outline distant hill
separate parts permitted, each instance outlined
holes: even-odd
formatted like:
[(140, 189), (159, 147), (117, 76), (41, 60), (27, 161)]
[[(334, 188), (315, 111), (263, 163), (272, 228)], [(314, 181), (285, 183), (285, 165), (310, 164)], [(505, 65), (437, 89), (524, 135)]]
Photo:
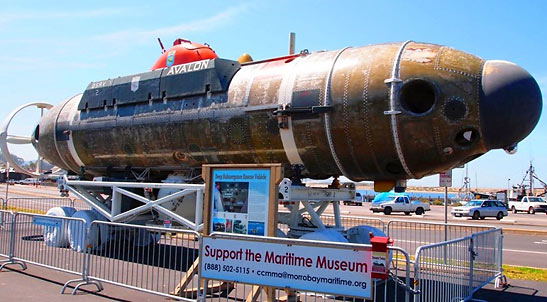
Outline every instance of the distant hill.
[[(12, 154), (15, 160), (19, 165), (25, 169), (29, 170), (33, 170), (35, 169), (30, 169), (35, 166), (36, 160), (30, 161), (26, 161), (22, 158)], [(42, 171), (44, 171), (51, 170), (54, 166), (50, 164), (50, 163), (46, 161), (42, 161)], [(6, 161), (4, 157), (0, 152), (0, 160), (1, 164), (5, 164), (7, 162)]]
[[(20, 165), (25, 165), (25, 161), (24, 159), (19, 157), (15, 155), (12, 155), (16, 162)], [(2, 163), (6, 163), (6, 160), (2, 154), (0, 152), (0, 160)]]

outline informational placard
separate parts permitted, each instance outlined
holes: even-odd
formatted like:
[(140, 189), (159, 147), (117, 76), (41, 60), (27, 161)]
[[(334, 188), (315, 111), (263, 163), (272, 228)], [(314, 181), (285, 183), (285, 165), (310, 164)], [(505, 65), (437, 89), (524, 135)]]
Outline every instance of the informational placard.
[(448, 170), (439, 174), (439, 187), (452, 187), (452, 170)]
[(212, 223), (210, 228), (210, 232), (221, 232), (262, 236), (266, 235), (267, 229), (270, 177), (270, 169), (214, 169), (212, 173), (211, 186), (212, 205), (211, 210)]
[(286, 244), (278, 242), (258, 241), (240, 239), (204, 237), (202, 249), (200, 250), (201, 268), (201, 274), (202, 278), (241, 282), (279, 288), (287, 288), (367, 298), (371, 298), (372, 292), (371, 263), (372, 253), (370, 248), (351, 249), (339, 247), (333, 247), (302, 245), (292, 243)]
[(203, 217), (204, 227), (204, 235), (206, 236), (214, 232), (221, 232), (247, 235), (268, 236), (275, 236), (277, 223), (278, 187), (283, 175), (282, 164), (208, 164), (202, 166), (202, 175), (205, 181), (205, 193)]
[(372, 254), (372, 272), (382, 275), (387, 275), (388, 271), (388, 253), (386, 252), (373, 251)]

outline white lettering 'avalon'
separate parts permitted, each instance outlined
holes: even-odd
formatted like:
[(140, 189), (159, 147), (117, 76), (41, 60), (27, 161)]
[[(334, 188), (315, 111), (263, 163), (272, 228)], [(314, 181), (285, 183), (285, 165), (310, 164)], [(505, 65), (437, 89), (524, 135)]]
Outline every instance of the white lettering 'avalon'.
[(205, 60), (201, 61), (193, 62), (190, 63), (173, 66), (168, 71), (167, 75), (172, 75), (189, 72), (201, 70), (203, 69), (207, 69), (211, 60)]

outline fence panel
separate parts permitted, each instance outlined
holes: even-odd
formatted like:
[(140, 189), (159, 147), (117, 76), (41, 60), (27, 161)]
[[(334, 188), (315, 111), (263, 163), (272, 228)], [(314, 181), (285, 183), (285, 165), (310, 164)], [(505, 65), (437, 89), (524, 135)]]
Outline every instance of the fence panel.
[[(91, 224), (89, 244), (96, 247), (88, 250), (88, 264), (89, 278), (142, 291), (180, 299), (196, 299), (198, 290), (197, 261), (199, 253), (199, 236), (196, 232), (122, 224), (106, 222), (95, 221)], [(94, 228), (98, 229), (100, 234), (100, 241), (93, 243), (92, 234)]]
[(461, 224), (449, 224), (429, 222), (405, 221), (393, 220), (388, 222), (387, 227), (387, 235), (395, 241), (394, 245), (402, 248), (410, 254), (414, 254), (420, 246), (424, 246), (441, 242), (469, 236), (475, 233), (494, 229), (494, 227), (490, 226), (467, 225)]
[[(64, 272), (76, 274), (83, 274), (85, 254), (70, 248), (74, 233), (86, 234), (86, 224), (84, 220), (75, 218), (63, 217), (57, 217), (25, 213), (16, 213), (15, 218), (14, 255), (13, 259), (37, 265)], [(69, 232), (73, 233), (72, 237)]]
[[(252, 301), (271, 301), (267, 298), (273, 297), (272, 301), (326, 302), (344, 301), (353, 302), (361, 302), (366, 300), (362, 298), (314, 292), (309, 292), (297, 290), (273, 288), (273, 289), (255, 285), (236, 282), (230, 282), (207, 280), (207, 286), (204, 294), (205, 296), (204, 301), (216, 301), (220, 302), (231, 301), (251, 301), (250, 297), (255, 298)], [(409, 302), (408, 297), (409, 293), (405, 292), (404, 288), (390, 279), (386, 281), (374, 279), (373, 284), (373, 299), (367, 301), (382, 302)]]
[[(362, 226), (360, 225), (371, 226), (377, 228), (385, 233), (386, 229), (384, 221), (378, 218), (370, 218), (355, 216), (341, 216), (340, 218), (341, 224), (346, 230), (356, 226)], [(321, 221), (326, 225), (331, 226), (335, 226), (336, 224), (335, 216), (332, 214), (324, 214), (320, 215)], [(289, 227), (285, 224), (279, 222), (278, 228), (286, 234), (289, 232)], [(305, 213), (306, 214), (301, 215), (306, 218), (310, 218), (309, 214)]]
[(451, 302), (464, 300), (470, 294), (470, 284), (472, 260), (471, 254), (469, 250), (471, 243), (471, 236), (467, 237), (421, 247), (417, 251), (414, 265), (415, 273), (415, 279), (416, 289), (420, 292), (416, 297), (415, 301), (428, 302)]
[(6, 209), (15, 212), (27, 213), (36, 214), (40, 214), (42, 215), (46, 214), (48, 210), (54, 207), (74, 207), (74, 201), (69, 198), (8, 198), (6, 205)]
[[(379, 229), (385, 232), (384, 221), (378, 218), (368, 218), (356, 216), (347, 216), (343, 215), (341, 218), (341, 222), (345, 229), (349, 229), (349, 228), (362, 225), (366, 225), (374, 227)], [(335, 216), (331, 214), (322, 214), (320, 217), (322, 221), (326, 224), (335, 225)]]
[(9, 258), (10, 249), (11, 235), (12, 225), (13, 213), (6, 211), (0, 210), (0, 219), (2, 219), (2, 224), (0, 224), (0, 257), (5, 258)]
[(502, 228), (488, 231), (472, 234), (472, 249), (474, 257), (472, 269), (473, 275), (472, 283), (473, 293), (499, 276), (502, 272), (502, 239), (503, 241)]

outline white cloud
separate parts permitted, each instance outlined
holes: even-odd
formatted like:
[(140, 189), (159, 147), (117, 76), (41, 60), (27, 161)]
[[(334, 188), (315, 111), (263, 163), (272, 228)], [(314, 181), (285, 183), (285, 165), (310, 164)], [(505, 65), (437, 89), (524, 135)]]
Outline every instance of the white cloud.
[(17, 11), (6, 12), (0, 13), (0, 19), (3, 24), (15, 21), (26, 20), (44, 20), (57, 19), (80, 18), (95, 18), (100, 17), (115, 16), (129, 13), (128, 12), (128, 9), (122, 8), (107, 8), (103, 9), (74, 11)]
[(35, 70), (56, 69), (60, 68), (83, 69), (98, 69), (103, 67), (106, 65), (93, 62), (89, 63), (77, 61), (69, 61), (65, 59), (59, 59), (55, 58), (51, 59), (40, 58), (31, 56), (0, 56), (0, 70), (9, 70), (10, 72)]
[[(0, 47), (9, 47), (14, 44), (21, 45), (17, 54), (13, 56), (5, 55), (0, 55), (0, 70), (25, 71), (32, 69), (65, 68), (83, 69), (104, 67), (104, 64), (95, 64), (96, 61), (104, 62), (106, 59), (118, 56), (136, 45), (149, 43), (159, 37), (173, 36), (177, 37), (188, 32), (200, 32), (213, 30), (229, 22), (248, 9), (250, 5), (241, 5), (228, 8), (210, 17), (170, 26), (153, 29), (132, 29), (97, 35), (92, 37), (80, 37), (69, 40), (60, 39), (56, 37), (10, 38), (0, 38)], [(41, 13), (40, 18), (72, 17), (76, 16), (85, 17), (97, 17), (122, 13), (122, 9), (106, 9), (101, 10), (82, 12), (67, 12)], [(35, 45), (43, 45), (42, 56), (20, 55), (26, 53), (24, 49), (25, 45), (31, 48)], [(31, 12), (17, 16), (20, 18), (31, 18), (39, 14)], [(72, 55), (76, 53), (81, 57), (86, 57), (88, 61), (84, 62), (75, 59)], [(95, 47), (91, 48), (87, 47), (91, 39)], [(98, 48), (103, 50), (99, 52), (93, 52)], [(0, 21), (3, 15), (11, 15), (0, 13)]]
[(232, 7), (227, 9), (217, 14), (207, 18), (179, 24), (150, 30), (138, 29), (131, 29), (95, 36), (91, 38), (100, 41), (118, 43), (122, 43), (124, 44), (129, 41), (133, 43), (149, 43), (151, 40), (161, 36), (177, 36), (182, 33), (195, 32), (209, 31), (222, 25), (230, 21), (241, 13), (247, 10), (248, 6), (246, 5), (240, 5), (242, 6)]

